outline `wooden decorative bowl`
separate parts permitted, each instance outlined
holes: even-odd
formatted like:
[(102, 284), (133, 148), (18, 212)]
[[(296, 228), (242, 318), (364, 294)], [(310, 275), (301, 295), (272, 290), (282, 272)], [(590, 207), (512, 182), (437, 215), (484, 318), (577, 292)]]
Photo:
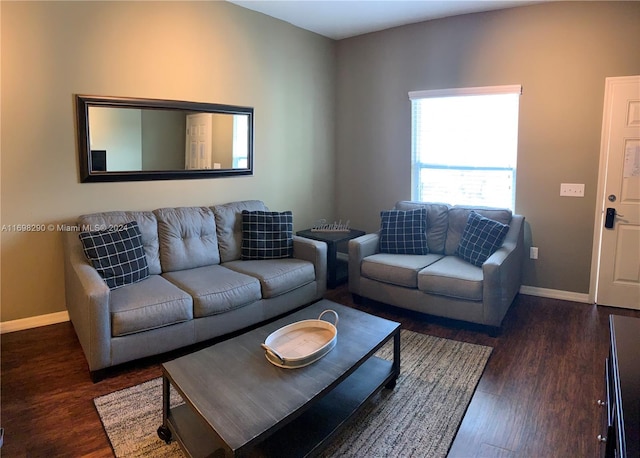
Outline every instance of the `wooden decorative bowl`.
[[(285, 326), (271, 333), (261, 345), (265, 350), (266, 359), (271, 363), (281, 368), (299, 368), (309, 365), (326, 355), (336, 345), (337, 335), (338, 314), (332, 310), (324, 310), (317, 319), (303, 320)], [(333, 313), (336, 319), (334, 324), (321, 319), (325, 313)]]

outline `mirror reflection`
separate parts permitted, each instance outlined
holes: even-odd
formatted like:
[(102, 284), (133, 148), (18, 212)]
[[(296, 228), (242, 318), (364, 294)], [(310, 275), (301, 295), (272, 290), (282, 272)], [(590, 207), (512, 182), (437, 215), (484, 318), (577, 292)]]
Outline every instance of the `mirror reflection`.
[(247, 167), (248, 147), (248, 115), (192, 112), (179, 111), (104, 107), (89, 107), (89, 128), (92, 159), (92, 171), (119, 171), (217, 169), (241, 169)]
[(79, 143), (82, 181), (107, 181), (196, 178), (252, 174), (253, 109), (223, 105), (143, 99), (102, 98), (87, 96), (77, 96)]

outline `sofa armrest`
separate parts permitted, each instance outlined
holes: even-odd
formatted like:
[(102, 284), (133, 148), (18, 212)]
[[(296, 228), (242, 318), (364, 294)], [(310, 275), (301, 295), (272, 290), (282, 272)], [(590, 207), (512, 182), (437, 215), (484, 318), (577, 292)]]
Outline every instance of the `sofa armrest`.
[(305, 260), (310, 262), (314, 265), (316, 280), (318, 286), (317, 295), (318, 299), (322, 298), (326, 290), (327, 260), (327, 247), (326, 243), (294, 235), (293, 238), (293, 257), (297, 259)]
[(348, 245), (348, 285), (350, 293), (361, 295), (360, 282), (361, 276), (360, 269), (362, 261), (365, 257), (375, 254), (379, 251), (379, 232), (371, 233), (349, 240)]
[(64, 232), (65, 295), (67, 307), (71, 320), (88, 362), (90, 371), (95, 371), (111, 365), (111, 325), (109, 304), (110, 300), (110, 290), (100, 275), (88, 262), (83, 252), (81, 243), (76, 232)]
[(483, 265), (483, 290), (484, 318), (485, 324), (493, 326), (500, 326), (503, 318), (520, 288), (522, 280), (522, 274), (524, 255), (524, 217), (520, 215), (513, 215), (509, 230), (501, 247), (487, 259)]

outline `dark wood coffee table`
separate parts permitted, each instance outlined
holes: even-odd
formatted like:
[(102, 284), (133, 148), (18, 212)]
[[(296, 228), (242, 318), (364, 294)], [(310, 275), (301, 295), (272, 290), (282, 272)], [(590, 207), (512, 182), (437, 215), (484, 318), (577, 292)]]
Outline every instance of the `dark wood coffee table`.
[[(384, 387), (394, 388), (400, 369), (400, 324), (325, 300), (322, 300), (291, 315), (205, 349), (163, 364), (163, 424), (158, 429), (159, 437), (168, 442), (175, 438), (189, 456), (304, 456), (319, 449), (362, 404)], [(279, 368), (268, 362), (260, 345), (270, 333), (285, 325), (304, 319), (315, 319), (326, 309), (335, 310), (339, 315), (337, 342), (333, 350), (312, 365), (296, 369)], [(394, 361), (389, 361), (372, 355), (393, 337), (394, 343)], [(170, 384), (178, 391), (186, 403), (170, 409)]]

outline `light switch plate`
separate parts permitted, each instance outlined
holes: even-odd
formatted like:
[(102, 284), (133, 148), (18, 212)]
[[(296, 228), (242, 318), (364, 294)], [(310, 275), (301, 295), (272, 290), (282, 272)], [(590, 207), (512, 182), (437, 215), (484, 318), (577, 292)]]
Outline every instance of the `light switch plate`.
[(585, 186), (584, 184), (568, 183), (561, 183), (560, 192), (560, 196), (579, 197), (584, 197), (584, 192)]

